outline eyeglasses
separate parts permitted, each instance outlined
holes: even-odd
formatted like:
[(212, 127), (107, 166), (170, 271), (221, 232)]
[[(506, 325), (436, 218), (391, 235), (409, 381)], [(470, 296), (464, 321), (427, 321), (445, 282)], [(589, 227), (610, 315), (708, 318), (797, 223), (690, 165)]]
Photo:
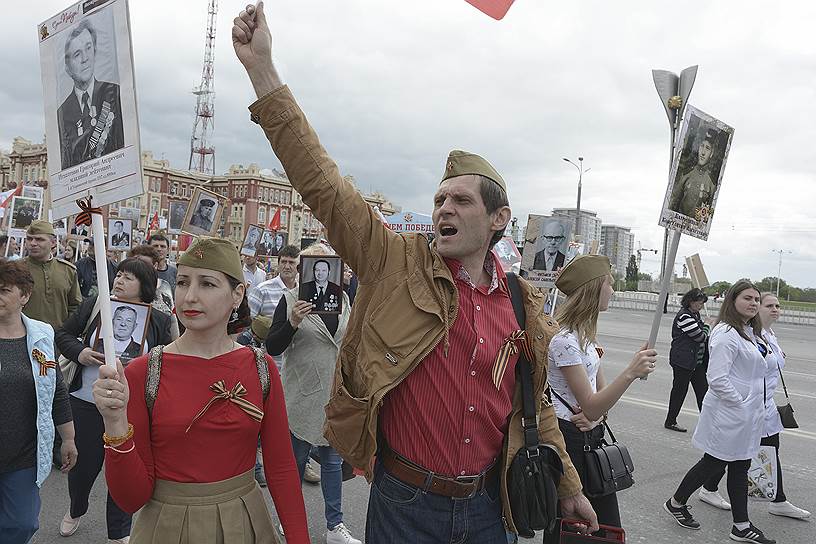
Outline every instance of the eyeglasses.
[(564, 239), (564, 236), (548, 236), (544, 235), (543, 238), (548, 241), (559, 241)]

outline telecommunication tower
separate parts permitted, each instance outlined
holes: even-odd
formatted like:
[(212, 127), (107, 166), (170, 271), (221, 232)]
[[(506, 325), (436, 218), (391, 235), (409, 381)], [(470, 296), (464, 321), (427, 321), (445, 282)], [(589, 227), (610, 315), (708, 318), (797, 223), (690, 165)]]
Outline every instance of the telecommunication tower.
[(207, 26), (205, 40), (205, 54), (200, 85), (192, 90), (196, 98), (196, 114), (192, 132), (189, 165), (189, 170), (196, 171), (211, 175), (215, 175), (215, 149), (211, 141), (214, 124), (214, 56), (217, 8), (217, 0), (209, 0)]

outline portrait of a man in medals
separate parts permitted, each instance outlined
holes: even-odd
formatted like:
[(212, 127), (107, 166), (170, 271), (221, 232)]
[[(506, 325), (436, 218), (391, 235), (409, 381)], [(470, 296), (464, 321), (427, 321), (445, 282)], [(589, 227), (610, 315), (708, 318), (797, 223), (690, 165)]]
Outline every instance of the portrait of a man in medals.
[(303, 256), (300, 265), (301, 279), (298, 299), (314, 303), (313, 313), (337, 314), (342, 311), (343, 293), (340, 283), (340, 275), (343, 269), (342, 262), (339, 257), (333, 256), (307, 257)]
[(64, 69), (73, 81), (73, 88), (57, 111), (60, 140), (61, 168), (66, 169), (91, 159), (97, 158), (124, 147), (124, 138), (119, 87), (116, 83), (98, 80), (95, 76), (95, 67), (97, 52), (97, 29), (86, 19), (79, 22), (67, 37), (64, 48)]

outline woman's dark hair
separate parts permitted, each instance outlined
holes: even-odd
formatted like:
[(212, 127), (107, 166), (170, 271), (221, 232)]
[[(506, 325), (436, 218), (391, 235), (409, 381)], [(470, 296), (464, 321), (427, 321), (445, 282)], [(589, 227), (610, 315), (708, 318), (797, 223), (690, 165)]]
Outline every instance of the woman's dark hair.
[(160, 260), (158, 250), (150, 245), (146, 245), (142, 244), (136, 246), (128, 252), (127, 256), (128, 258), (144, 256), (148, 257), (155, 265)]
[(684, 294), (681, 300), (681, 304), (682, 308), (687, 309), (689, 308), (691, 303), (699, 301), (705, 303), (708, 297), (701, 289), (697, 288), (693, 288)]
[(15, 286), (19, 288), (20, 292), (24, 295), (30, 295), (34, 286), (34, 279), (28, 268), (23, 262), (18, 260), (14, 261), (4, 260), (0, 259), (0, 286)]
[[(252, 321), (248, 304), (246, 291), (237, 311), (238, 315), (238, 320), (227, 322), (227, 334), (230, 335), (239, 333), (251, 325)], [(234, 291), (241, 282), (230, 276), (226, 276), (230, 286)]]
[(132, 274), (140, 283), (139, 297), (142, 302), (149, 304), (155, 300), (157, 287), (158, 278), (155, 269), (140, 259), (135, 257), (131, 257), (124, 260), (118, 265), (117, 272), (128, 273)]
[[(758, 298), (761, 292), (758, 287), (749, 280), (745, 279), (741, 279), (728, 289), (724, 297), (717, 320), (718, 323), (722, 322), (728, 325), (738, 332), (740, 336), (749, 341), (754, 342), (744, 332), (744, 323), (743, 318), (736, 309), (735, 302), (739, 295), (746, 290), (751, 289), (756, 291)], [(752, 329), (757, 338), (761, 338), (762, 327), (760, 317), (757, 313), (747, 323)]]

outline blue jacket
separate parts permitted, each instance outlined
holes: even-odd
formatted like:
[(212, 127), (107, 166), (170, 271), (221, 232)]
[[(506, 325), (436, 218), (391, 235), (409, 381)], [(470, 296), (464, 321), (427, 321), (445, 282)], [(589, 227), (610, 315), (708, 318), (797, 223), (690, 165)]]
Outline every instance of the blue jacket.
[(41, 487), (50, 472), (52, 460), (52, 455), (55, 433), (55, 428), (52, 417), (52, 406), (56, 388), (57, 374), (56, 368), (49, 368), (45, 376), (40, 376), (40, 365), (33, 355), (34, 348), (40, 350), (45, 356), (47, 361), (56, 361), (54, 351), (54, 331), (50, 324), (29, 318), (22, 313), (23, 323), (26, 329), (27, 350), (29, 355), (32, 371), (34, 377), (37, 403), (37, 451), (36, 455), (37, 463), (37, 486)]

